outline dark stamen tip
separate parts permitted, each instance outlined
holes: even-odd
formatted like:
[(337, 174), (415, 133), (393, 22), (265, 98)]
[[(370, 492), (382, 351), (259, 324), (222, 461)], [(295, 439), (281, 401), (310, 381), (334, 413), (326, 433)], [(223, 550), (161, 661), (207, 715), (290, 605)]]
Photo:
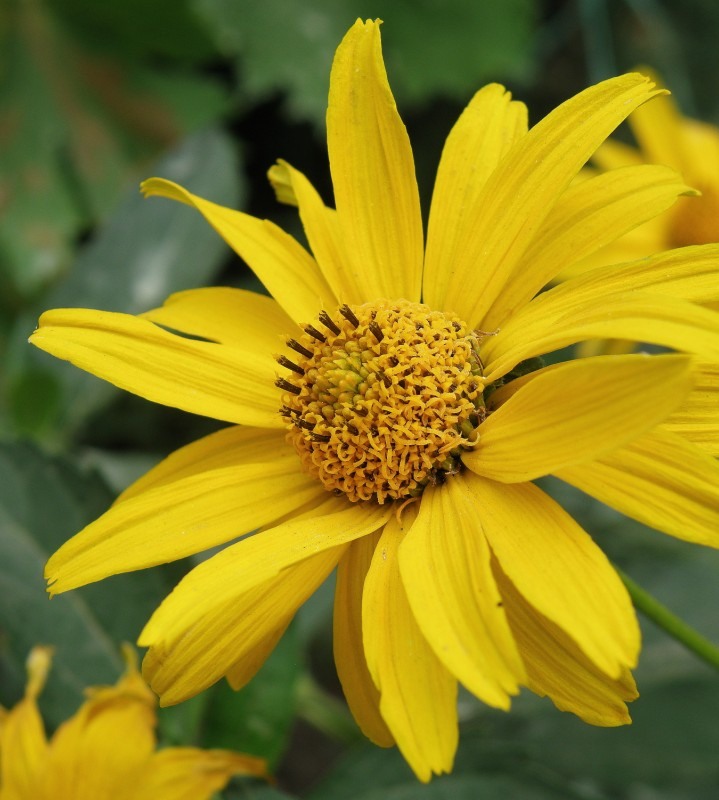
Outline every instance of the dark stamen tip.
[(347, 422), (346, 427), (349, 432), (354, 435), (358, 435), (360, 430), (353, 425), (354, 424), (348, 423)]
[(319, 319), (321, 323), (336, 335), (340, 335), (341, 330), (329, 315), (327, 311), (322, 310), (319, 315)]
[(287, 342), (287, 346), (307, 358), (311, 358), (313, 355), (312, 351), (311, 351), (302, 345), (294, 339), (290, 338)]
[(311, 325), (305, 325), (304, 328), (305, 332), (313, 338), (320, 342), (324, 343), (327, 341), (325, 336), (319, 331)]
[(311, 431), (310, 435), (311, 439), (316, 442), (328, 443), (331, 437), (327, 434), (319, 434)]
[(277, 387), (294, 394), (299, 395), (301, 392), (301, 388), (294, 385), (288, 381), (283, 378), (279, 378), (274, 382)]
[(306, 430), (310, 431), (314, 430), (316, 424), (303, 419), (298, 419), (294, 422), (297, 426)]
[(374, 336), (378, 342), (382, 341), (384, 337), (382, 330), (377, 322), (373, 320), (368, 327), (370, 331)]
[(290, 360), (284, 355), (276, 356), (277, 362), (282, 366), (300, 375), (304, 375), (304, 369), (299, 366)]
[(354, 409), (355, 414), (356, 414), (361, 417), (365, 417), (367, 416), (369, 412), (368, 412), (367, 408), (362, 407), (358, 407)]
[(356, 328), (360, 325), (359, 321), (349, 306), (346, 304), (340, 307), (339, 312), (346, 320)]

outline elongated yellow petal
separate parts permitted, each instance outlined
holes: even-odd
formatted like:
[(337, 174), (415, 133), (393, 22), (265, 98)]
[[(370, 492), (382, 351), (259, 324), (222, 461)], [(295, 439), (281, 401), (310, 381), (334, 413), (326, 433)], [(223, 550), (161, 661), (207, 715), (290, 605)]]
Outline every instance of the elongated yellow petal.
[(298, 327), (273, 298), (245, 290), (222, 287), (208, 287), (175, 293), (168, 298), (162, 307), (147, 312), (141, 316), (165, 327), (188, 334), (258, 352), (274, 353), (283, 341), (282, 337), (295, 333)]
[(171, 638), (201, 618), (204, 611), (197, 604), (198, 597), (203, 597), (211, 590), (213, 602), (218, 604), (230, 600), (276, 576), (286, 568), (322, 551), (337, 547), (379, 529), (393, 512), (391, 506), (348, 504), (345, 499), (331, 497), (318, 505), (315, 512), (258, 533), (230, 546), (192, 570), (181, 582), (155, 613), (143, 632), (141, 642), (149, 644), (161, 638)]
[(719, 364), (713, 363), (694, 365), (693, 373), (694, 379), (693, 389), (679, 408), (668, 417), (663, 425), (666, 429), (679, 434), (713, 455), (719, 456), (719, 405)]
[(658, 166), (642, 165), (610, 171), (570, 187), (555, 205), (526, 252), (519, 267), (510, 277), (485, 322), (489, 330), (499, 326), (517, 309), (522, 307), (550, 281), (574, 263), (586, 258), (642, 223), (654, 217), (671, 206), (679, 195), (695, 193), (672, 169)]
[(719, 548), (719, 463), (708, 454), (676, 434), (657, 430), (633, 442), (590, 465), (577, 465), (558, 472), (559, 477), (626, 515), (657, 529), (681, 539)]
[(624, 356), (603, 356), (564, 363), (527, 376), (511, 397), (479, 426), (479, 445), (462, 455), (463, 462), (474, 472), (499, 481), (512, 483), (530, 480), (574, 464), (589, 462), (623, 445), (656, 425), (677, 408), (689, 392), (692, 384), (691, 358), (678, 355), (650, 356), (633, 354)]
[(599, 338), (625, 339), (656, 344), (697, 355), (703, 361), (719, 360), (719, 314), (700, 306), (647, 291), (632, 291), (605, 295), (600, 292), (588, 294), (585, 303), (578, 305), (572, 297), (548, 298), (552, 291), (545, 293), (548, 301), (540, 303), (544, 294), (525, 307), (526, 315), (521, 311), (514, 315), (497, 335), (486, 339), (483, 355), (486, 380), (490, 383), (505, 374), (525, 359), (562, 348), (580, 341)]
[(222, 790), (234, 775), (249, 775), (261, 777), (266, 776), (266, 762), (262, 759), (247, 755), (220, 750), (206, 750), (185, 747), (166, 749), (155, 753), (137, 777), (135, 786), (120, 800), (209, 800), (215, 792)]
[(209, 470), (158, 486), (117, 504), (62, 546), (47, 563), (46, 574), (52, 594), (63, 592), (108, 576), (175, 560), (220, 544), (266, 524), (312, 498), (322, 496), (322, 488), (311, 478), (299, 472), (295, 459), (245, 464)]
[(29, 339), (32, 344), (122, 388), (154, 402), (222, 420), (270, 428), (283, 426), (278, 411), (280, 394), (274, 385), (276, 367), (270, 353), (190, 339), (170, 333), (150, 322), (130, 315), (82, 309), (57, 309), (41, 315), (38, 328)]
[(384, 748), (394, 745), (394, 739), (380, 713), (380, 695), (370, 676), (364, 652), (362, 624), (362, 599), (364, 582), (379, 538), (378, 533), (354, 541), (349, 545), (338, 566), (334, 605), (333, 634), (334, 657), (338, 675), (349, 707), (362, 732), (374, 743)]
[(602, 672), (613, 678), (621, 677), (624, 669), (635, 666), (640, 644), (639, 628), (628, 594), (606, 557), (589, 536), (562, 508), (533, 484), (502, 485), (466, 473), (466, 480), (476, 499), (480, 524), (503, 571), (530, 605), (564, 631)]
[(280, 161), (269, 171), (270, 179), (275, 187), (279, 185), (292, 192), (292, 196), (298, 206), (303, 225), (309, 244), (326, 280), (341, 303), (363, 303), (366, 299), (352, 271), (352, 263), (347, 254), (343, 242), (338, 215), (336, 211), (325, 206), (317, 192), (305, 176), (286, 162)]
[(231, 426), (195, 441), (175, 451), (133, 483), (117, 497), (116, 503), (135, 497), (146, 491), (212, 470), (269, 462), (275, 462), (285, 458), (296, 460), (296, 452), (286, 443), (286, 432), (251, 427)]
[(172, 632), (160, 627), (152, 637), (146, 633), (153, 625), (154, 616), (141, 636), (142, 646), (151, 646), (143, 664), (143, 672), (149, 684), (160, 697), (162, 706), (176, 704), (199, 693), (230, 672), (236, 685), (241, 670), (243, 679), (250, 679), (278, 639), (277, 633), (288, 625), (300, 605), (314, 592), (336, 565), (346, 546), (342, 545), (319, 553), (246, 591), (237, 592), (229, 599), (217, 599), (209, 586), (201, 596), (195, 596), (196, 616), (190, 619), (175, 618)]
[(503, 157), (516, 140), (527, 132), (527, 111), (524, 104), (511, 100), (511, 94), (498, 84), (490, 84), (477, 92), (454, 126), (446, 141), (437, 173), (430, 212), (423, 282), (423, 300), (434, 307), (441, 307), (449, 289), (449, 282), (457, 279), (455, 269), (473, 235), (473, 228), (484, 212), (483, 203), (487, 201), (482, 191), (486, 182)]
[(403, 584), (416, 621), (437, 656), (455, 677), (486, 704), (505, 709), (510, 707), (510, 695), (518, 694), (520, 682), (526, 682), (524, 668), (507, 621), (500, 594), (491, 571), (491, 552), (478, 520), (481, 510), (463, 476), (455, 476), (441, 487), (427, 488), (422, 496), (419, 514), (399, 548), (399, 561)]
[(225, 677), (232, 688), (236, 691), (240, 690), (253, 678), (277, 645), (287, 629), (290, 623), (282, 624), (268, 634), (248, 652), (243, 652), (241, 658), (228, 668)]
[(488, 330), (483, 321), (556, 201), (601, 142), (637, 106), (652, 96), (652, 83), (639, 74), (628, 74), (593, 86), (562, 104), (521, 138), (507, 154), (484, 185), (482, 206), (485, 211), (480, 218), (465, 221), (472, 231), (446, 285), (446, 296), (442, 298), (442, 307), (453, 310), (472, 325)]
[(380, 298), (401, 297), (416, 302), (420, 298), (423, 243), (421, 212), (410, 143), (389, 86), (382, 58), (379, 22), (358, 20), (346, 35), (336, 52), (331, 73), (327, 125), (330, 166), (345, 255), (351, 266), (350, 283), (357, 286), (364, 302)]
[(624, 668), (618, 678), (610, 678), (599, 670), (564, 632), (527, 602), (496, 565), (498, 583), (512, 629), (520, 648), (529, 677), (529, 687), (537, 694), (550, 697), (559, 710), (572, 712), (589, 724), (609, 727), (631, 723), (626, 703), (639, 696), (630, 672)]
[[(645, 161), (637, 148), (623, 143), (613, 138), (604, 141), (592, 156), (592, 163), (603, 170), (608, 170), (645, 163)], [(654, 103), (659, 102), (659, 100), (655, 100)]]
[(182, 202), (198, 210), (226, 242), (249, 266), (288, 315), (297, 322), (312, 322), (323, 307), (336, 307), (337, 301), (314, 260), (298, 242), (273, 223), (218, 205), (194, 195), (173, 182), (158, 178), (152, 178), (142, 183), (141, 188), (146, 197), (159, 196)]
[[(456, 700), (457, 682), (439, 660), (422, 634), (407, 599), (399, 569), (398, 550), (404, 532), (394, 517), (386, 526), (377, 547), (365, 581), (362, 612), (364, 645), (369, 670), (380, 693), (380, 707), (381, 713), (401, 752), (419, 779), (426, 783), (433, 775), (451, 771), (458, 738)], [(404, 516), (406, 524), (411, 518), (411, 511), (406, 510)]]

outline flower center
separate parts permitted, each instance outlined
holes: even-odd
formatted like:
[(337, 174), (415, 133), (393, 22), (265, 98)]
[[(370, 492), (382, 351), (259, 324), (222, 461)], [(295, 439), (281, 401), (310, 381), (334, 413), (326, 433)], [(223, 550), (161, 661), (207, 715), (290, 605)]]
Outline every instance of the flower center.
[(288, 424), (288, 436), (307, 471), (319, 479), (327, 489), (346, 496), (353, 502), (375, 499), (378, 503), (420, 495), (426, 485), (440, 483), (461, 469), (460, 451), (477, 443), (476, 429), (485, 415), (478, 335), (453, 314), (434, 311), (422, 304), (401, 300), (341, 307), (333, 318), (325, 310), (319, 315), (322, 331), (308, 324), (303, 335), (286, 343), (294, 352), (291, 359), (281, 355), (276, 360), (290, 371), (287, 379), (279, 378), (276, 385), (284, 391), (281, 412)]

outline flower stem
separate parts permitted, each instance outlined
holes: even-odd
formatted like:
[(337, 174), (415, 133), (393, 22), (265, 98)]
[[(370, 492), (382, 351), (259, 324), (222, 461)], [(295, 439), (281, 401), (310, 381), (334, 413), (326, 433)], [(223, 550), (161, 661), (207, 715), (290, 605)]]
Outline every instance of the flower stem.
[(663, 605), (615, 565), (617, 570), (629, 593), (635, 606), (650, 620), (706, 663), (719, 670), (719, 648), (687, 624)]

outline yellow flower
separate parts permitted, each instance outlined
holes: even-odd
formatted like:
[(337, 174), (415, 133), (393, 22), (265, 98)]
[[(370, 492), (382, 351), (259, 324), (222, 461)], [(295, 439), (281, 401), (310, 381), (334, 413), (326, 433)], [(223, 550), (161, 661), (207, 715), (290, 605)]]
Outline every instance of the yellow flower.
[(265, 761), (254, 757), (220, 750), (203, 750), (189, 747), (155, 750), (155, 697), (137, 671), (135, 652), (126, 648), (127, 670), (114, 687), (96, 687), (87, 691), (88, 698), (74, 716), (60, 726), (49, 742), (46, 737), (37, 702), (50, 668), (51, 649), (37, 646), (28, 659), (28, 681), (25, 696), (14, 708), (0, 715), (0, 800), (169, 800), (205, 800), (225, 786), (233, 775), (265, 776)]
[(628, 121), (639, 147), (635, 148), (613, 139), (606, 141), (593, 156), (593, 163), (602, 170), (608, 171), (650, 163), (667, 165), (677, 171), (699, 194), (693, 197), (683, 198), (669, 210), (635, 228), (627, 228), (627, 234), (601, 251), (587, 264), (613, 263), (647, 256), (669, 248), (719, 242), (719, 130), (716, 126), (683, 116), (672, 98), (666, 95), (633, 111)]
[(351, 710), (366, 736), (382, 746), (396, 743), (421, 780), (451, 769), (457, 742), (457, 681), (489, 705), (505, 709), (523, 684), (594, 725), (628, 723), (626, 703), (637, 695), (630, 673), (640, 647), (638, 626), (627, 593), (605, 556), (575, 521), (531, 481), (551, 472), (651, 526), (697, 543), (718, 544), (719, 470), (711, 457), (684, 438), (680, 410), (698, 402), (692, 389), (690, 354), (604, 356), (541, 367), (535, 357), (587, 338), (614, 336), (647, 341), (711, 360), (719, 355), (719, 318), (697, 304), (718, 293), (719, 247), (670, 252), (635, 264), (608, 267), (538, 295), (563, 268), (621, 235), (627, 218), (644, 219), (670, 206), (687, 188), (668, 167), (641, 165), (569, 186), (592, 152), (631, 111), (656, 93), (650, 80), (633, 73), (596, 85), (569, 100), (528, 132), (526, 109), (497, 84), (479, 90), (449, 135), (438, 171), (425, 248), (411, 149), (384, 73), (378, 23), (357, 21), (339, 47), (332, 67), (327, 124), (336, 210), (326, 206), (304, 175), (282, 161), (269, 172), (280, 199), (297, 205), (313, 255), (272, 223), (216, 205), (160, 178), (145, 182), (144, 193), (176, 199), (196, 208), (253, 269), (275, 298), (220, 287), (182, 292), (141, 317), (78, 309), (46, 312), (32, 340), (37, 346), (151, 400), (236, 424), (177, 451), (122, 494), (112, 509), (63, 546), (46, 566), (53, 593), (123, 572), (178, 559), (260, 529), (194, 568), (155, 613), (139, 638), (148, 651), (143, 671), (164, 704), (180, 702), (225, 676), (235, 688), (247, 683), (270, 652), (300, 606), (337, 566), (333, 646), (337, 668)]

